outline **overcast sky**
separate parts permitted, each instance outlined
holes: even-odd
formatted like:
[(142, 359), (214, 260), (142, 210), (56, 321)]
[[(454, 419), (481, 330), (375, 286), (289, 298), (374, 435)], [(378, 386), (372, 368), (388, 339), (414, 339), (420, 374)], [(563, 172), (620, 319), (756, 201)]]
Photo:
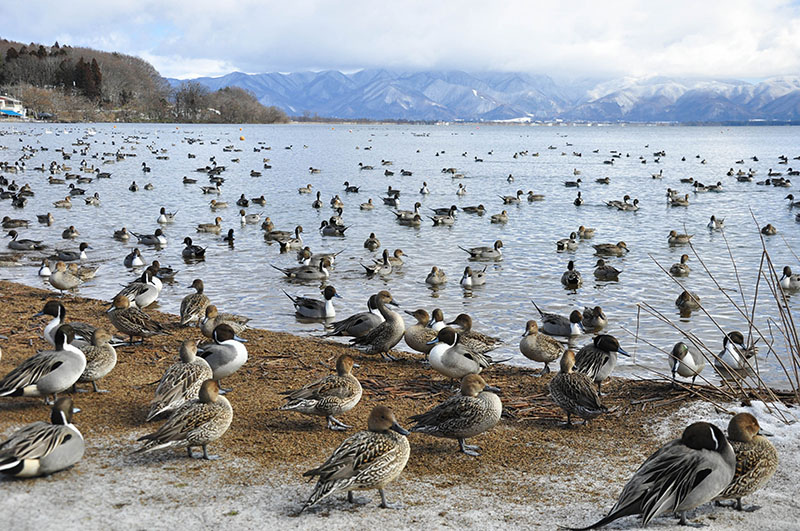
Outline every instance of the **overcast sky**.
[(235, 70), (251, 73), (335, 69), (351, 72), (363, 68), (523, 71), (560, 77), (587, 76), (655, 75), (759, 79), (773, 75), (800, 75), (800, 2), (732, 0), (609, 1), (397, 0), (220, 0), (2, 1), (0, 16), (5, 23), (0, 35), (10, 40), (51, 44), (55, 41), (140, 56), (149, 61), (166, 77), (218, 76)]

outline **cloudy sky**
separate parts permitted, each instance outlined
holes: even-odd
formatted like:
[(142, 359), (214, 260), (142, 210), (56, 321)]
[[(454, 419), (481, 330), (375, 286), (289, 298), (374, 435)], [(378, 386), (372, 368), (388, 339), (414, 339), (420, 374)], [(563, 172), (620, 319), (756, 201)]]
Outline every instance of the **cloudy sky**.
[(335, 69), (351, 72), (363, 68), (523, 71), (561, 77), (584, 76), (656, 75), (758, 79), (775, 75), (800, 74), (800, 1), (756, 0), (587, 1), (481, 0), (169, 0), (30, 1), (1, 3), (0, 15), (6, 23), (0, 35), (10, 40), (51, 44), (57, 42), (137, 55), (151, 62), (164, 76), (182, 78), (222, 75), (235, 70), (251, 73)]

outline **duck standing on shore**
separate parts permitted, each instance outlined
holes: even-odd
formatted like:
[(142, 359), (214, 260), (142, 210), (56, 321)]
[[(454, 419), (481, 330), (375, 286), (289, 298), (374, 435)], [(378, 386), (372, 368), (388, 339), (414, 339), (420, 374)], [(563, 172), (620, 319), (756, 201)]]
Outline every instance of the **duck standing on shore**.
[(380, 354), (382, 358), (391, 361), (397, 360), (388, 353), (403, 338), (405, 330), (405, 323), (399, 314), (387, 308), (387, 304), (398, 306), (388, 291), (384, 290), (377, 294), (376, 299), (377, 308), (383, 317), (384, 321), (364, 335), (353, 338), (350, 342), (357, 348), (368, 354)]
[(188, 401), (197, 399), (203, 382), (213, 378), (213, 372), (205, 360), (197, 356), (197, 340), (189, 339), (182, 342), (179, 355), (180, 361), (170, 366), (161, 378), (154, 394), (146, 420), (148, 422), (161, 414), (173, 411)]

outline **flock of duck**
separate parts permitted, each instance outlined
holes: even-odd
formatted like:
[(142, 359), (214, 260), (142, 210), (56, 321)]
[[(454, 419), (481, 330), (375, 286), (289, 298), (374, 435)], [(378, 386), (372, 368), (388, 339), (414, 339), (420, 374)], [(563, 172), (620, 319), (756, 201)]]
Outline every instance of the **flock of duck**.
[[(50, 422), (36, 422), (17, 431), (0, 444), (0, 472), (20, 477), (50, 474), (77, 464), (84, 454), (84, 438), (72, 421), (75, 410), (71, 398), (56, 396), (84, 383), (101, 393), (98, 382), (113, 370), (118, 360), (114, 346), (168, 333), (172, 326), (194, 326), (205, 341), (190, 338), (181, 344), (178, 361), (163, 373), (148, 409), (147, 421), (164, 418), (162, 426), (142, 437), (137, 453), (170, 448), (186, 448), (189, 456), (212, 459), (207, 446), (221, 438), (231, 425), (234, 409), (221, 383), (247, 363), (247, 317), (219, 311), (204, 292), (204, 281), (197, 277), (187, 288), (195, 291), (181, 300), (179, 323), (161, 323), (144, 309), (157, 301), (166, 281), (174, 279), (177, 272), (154, 261), (148, 266), (138, 246), (119, 261), (142, 274), (111, 299), (106, 328), (67, 319), (66, 299), (49, 300), (38, 315), (49, 317), (42, 336), (53, 348), (34, 354), (0, 379), (0, 397), (53, 397)], [(373, 407), (365, 430), (346, 438), (322, 465), (304, 474), (318, 480), (301, 512), (335, 493), (345, 493), (351, 502), (354, 490), (378, 489), (382, 507), (390, 507), (383, 489), (401, 474), (412, 452), (407, 437), (411, 431), (455, 440), (463, 454), (479, 457), (480, 448), (465, 441), (492, 429), (500, 420), (503, 406), (497, 389), (488, 385), (482, 374), (500, 361), (489, 356), (503, 341), (473, 329), (473, 318), (464, 312), (448, 322), (440, 308), (405, 310), (415, 323), (407, 327), (391, 292), (383, 289), (369, 297), (366, 310), (336, 321), (335, 300), (341, 297), (330, 282), (339, 253), (314, 253), (303, 240), (303, 226), (277, 231), (269, 217), (245, 210), (253, 205), (265, 205), (264, 196), (249, 199), (242, 193), (236, 203), (240, 226), (261, 224), (265, 241), (278, 243), (281, 253), (297, 253), (297, 267), (273, 267), (290, 279), (322, 281), (322, 299), (285, 293), (299, 318), (323, 322), (325, 337), (347, 337), (354, 349), (393, 362), (392, 350), (403, 340), (409, 348), (424, 355), (424, 367), (456, 382), (459, 392), (426, 412), (412, 417), (410, 431), (401, 427), (389, 406)], [(777, 453), (752, 415), (745, 413), (732, 417), (726, 435), (715, 425), (700, 421), (687, 427), (681, 436), (652, 454), (626, 485), (611, 512), (587, 530), (628, 515), (640, 515), (643, 526), (661, 514), (679, 513), (684, 524), (687, 511), (713, 500), (732, 500), (742, 510), (742, 498), (761, 488), (777, 469)], [(527, 321), (518, 347), (521, 355), (544, 366), (539, 376), (549, 378), (550, 397), (565, 412), (569, 427), (574, 415), (586, 423), (608, 412), (599, 389), (616, 368), (618, 354), (628, 356), (616, 337), (602, 332), (609, 321), (600, 305), (565, 315), (546, 311), (532, 302), (540, 318)], [(355, 357), (344, 354), (337, 359), (335, 373), (288, 392), (281, 410), (324, 418), (330, 430), (350, 430), (340, 417), (360, 404), (363, 389), (353, 372)], [(33, 145), (23, 147), (19, 160), (3, 163), (2, 171), (28, 178), (32, 171), (41, 171), (48, 186), (63, 186), (71, 179), (65, 199), (54, 202), (54, 208), (72, 208), (72, 199), (87, 193), (75, 185), (113, 176), (86, 162), (86, 158), (112, 164), (132, 155), (121, 148), (109, 153), (94, 153), (89, 142), (58, 150), (62, 160), (26, 168), (33, 156), (47, 156)], [(50, 251), (48, 243), (20, 237), (30, 221), (5, 215), (1, 223), (10, 238), (9, 250), (29, 256), (44, 256), (39, 271), (59, 293), (74, 291), (98, 271), (86, 265), (88, 241), (73, 249)], [(484, 216), (485, 205), (440, 208), (425, 216), (418, 201), (412, 210), (397, 210), (399, 191), (390, 187), (382, 200), (400, 225), (419, 226), (427, 216), (434, 225), (453, 225), (460, 214)], [(488, 246), (462, 247), (468, 261), (459, 283), (465, 290), (487, 283), (487, 268), (475, 266), (503, 260), (503, 241), (497, 240)], [(738, 330), (727, 333), (713, 365), (734, 371), (748, 369), (757, 349)], [(677, 342), (668, 358), (672, 376), (696, 379), (706, 365), (706, 356), (693, 345)], [(163, 248), (176, 215), (161, 207), (153, 234), (136, 234), (123, 226), (108, 237), (124, 243), (134, 237), (142, 247)], [(609, 262), (630, 252), (626, 242), (593, 244), (597, 259), (593, 277), (613, 283), (623, 273)], [(214, 213), (229, 206), (220, 199), (226, 169), (212, 156), (207, 165), (196, 170), (210, 181), (201, 190), (216, 197), (208, 204)], [(383, 250), (380, 258), (362, 266), (366, 276), (387, 278), (402, 267), (407, 256), (401, 249)], [(334, 213), (318, 227), (322, 237), (349, 238), (343, 218), (346, 204), (337, 193), (328, 202)], [(2, 175), (0, 196), (22, 209), (35, 191)], [(234, 246), (235, 228), (224, 229), (219, 215), (210, 223), (199, 223), (195, 231)], [(582, 226), (556, 243), (556, 251), (571, 251), (596, 234), (594, 228)], [(185, 235), (181, 255), (188, 263), (205, 259), (206, 249)], [(544, 195), (520, 190), (514, 195), (500, 196), (503, 206), (544, 200)], [(579, 289), (584, 279), (572, 260), (560, 278), (566, 288)], [(675, 302), (681, 312), (700, 308), (700, 296), (684, 290)], [(434, 264), (424, 282), (435, 287), (448, 282), (443, 267)], [(608, 208), (636, 212), (640, 207), (638, 198), (607, 201)], [(784, 290), (800, 289), (800, 278), (787, 266), (779, 283)], [(675, 278), (691, 274), (687, 253), (668, 270)], [(688, 245), (693, 235), (671, 230), (665, 239), (670, 246)], [(667, 190), (668, 203), (676, 207), (688, 207), (690, 197)], [(722, 183), (707, 186), (692, 180), (693, 193), (723, 192)], [(373, 231), (362, 244), (371, 252), (381, 250), (381, 242)], [(583, 348), (572, 348), (576, 338), (589, 331), (596, 334)], [(707, 230), (724, 231), (724, 220), (712, 215)], [(79, 238), (80, 232), (72, 225), (60, 234), (65, 241)], [(782, 186), (789, 182), (770, 170), (769, 186)], [(84, 158), (75, 174), (67, 164), (72, 154)], [(490, 223), (508, 223), (507, 210), (491, 215)], [(51, 227), (57, 218), (48, 213), (38, 215), (38, 222)], [(456, 168), (443, 168), (442, 173), (453, 179), (464, 177)], [(101, 206), (98, 193), (84, 197), (87, 205)], [(359, 187), (344, 181), (344, 194), (359, 194)], [(310, 208), (325, 208), (320, 190)], [(166, 157), (167, 150), (148, 146), (156, 158)], [(393, 175), (392, 161), (383, 160), (384, 175)], [(310, 183), (296, 191), (302, 195), (316, 192)], [(371, 198), (358, 206), (364, 211), (375, 208)], [(560, 362), (560, 372), (549, 377), (551, 363)], [(580, 188), (582, 179), (563, 182), (566, 187)], [(375, 168), (361, 163), (357, 171), (362, 174)], [(418, 194), (427, 195), (430, 186), (424, 182)], [(185, 185), (197, 184), (197, 179), (183, 177)], [(466, 187), (460, 182), (456, 195), (466, 194)], [(140, 188), (134, 181), (127, 189), (136, 193)], [(738, 176), (753, 180), (754, 171)], [(270, 159), (264, 158), (264, 169), (271, 169)], [(775, 234), (770, 224), (761, 233)], [(585, 201), (578, 191), (576, 207)], [(790, 207), (800, 206), (789, 194)], [(622, 155), (612, 152), (609, 164)], [(145, 177), (152, 170), (142, 162)], [(260, 142), (255, 151), (269, 149)]]

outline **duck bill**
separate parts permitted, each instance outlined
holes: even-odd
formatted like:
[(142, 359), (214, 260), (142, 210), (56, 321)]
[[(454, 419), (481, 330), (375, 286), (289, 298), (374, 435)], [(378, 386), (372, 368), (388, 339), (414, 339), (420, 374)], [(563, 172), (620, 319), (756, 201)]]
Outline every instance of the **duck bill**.
[(389, 301), (387, 304), (393, 305), (393, 306), (397, 307), (401, 306), (396, 301), (392, 300), (393, 301)]
[(501, 392), (500, 388), (488, 385), (484, 387), (483, 391), (488, 392), (497, 393)]
[(390, 428), (390, 429), (400, 434), (405, 436), (409, 435), (409, 431), (403, 428), (396, 422), (395, 423), (394, 422)]
[(39, 317), (44, 315), (43, 311), (41, 311), (37, 313), (32, 316), (33, 317)]
[(439, 341), (438, 337), (426, 343), (426, 345), (433, 345), (439, 342)]
[(241, 337), (237, 335), (234, 335), (233, 339), (239, 342), (244, 343), (248, 342), (248, 340)]
[(620, 347), (617, 350), (617, 352), (626, 356), (630, 357), (631, 355), (624, 350)]

